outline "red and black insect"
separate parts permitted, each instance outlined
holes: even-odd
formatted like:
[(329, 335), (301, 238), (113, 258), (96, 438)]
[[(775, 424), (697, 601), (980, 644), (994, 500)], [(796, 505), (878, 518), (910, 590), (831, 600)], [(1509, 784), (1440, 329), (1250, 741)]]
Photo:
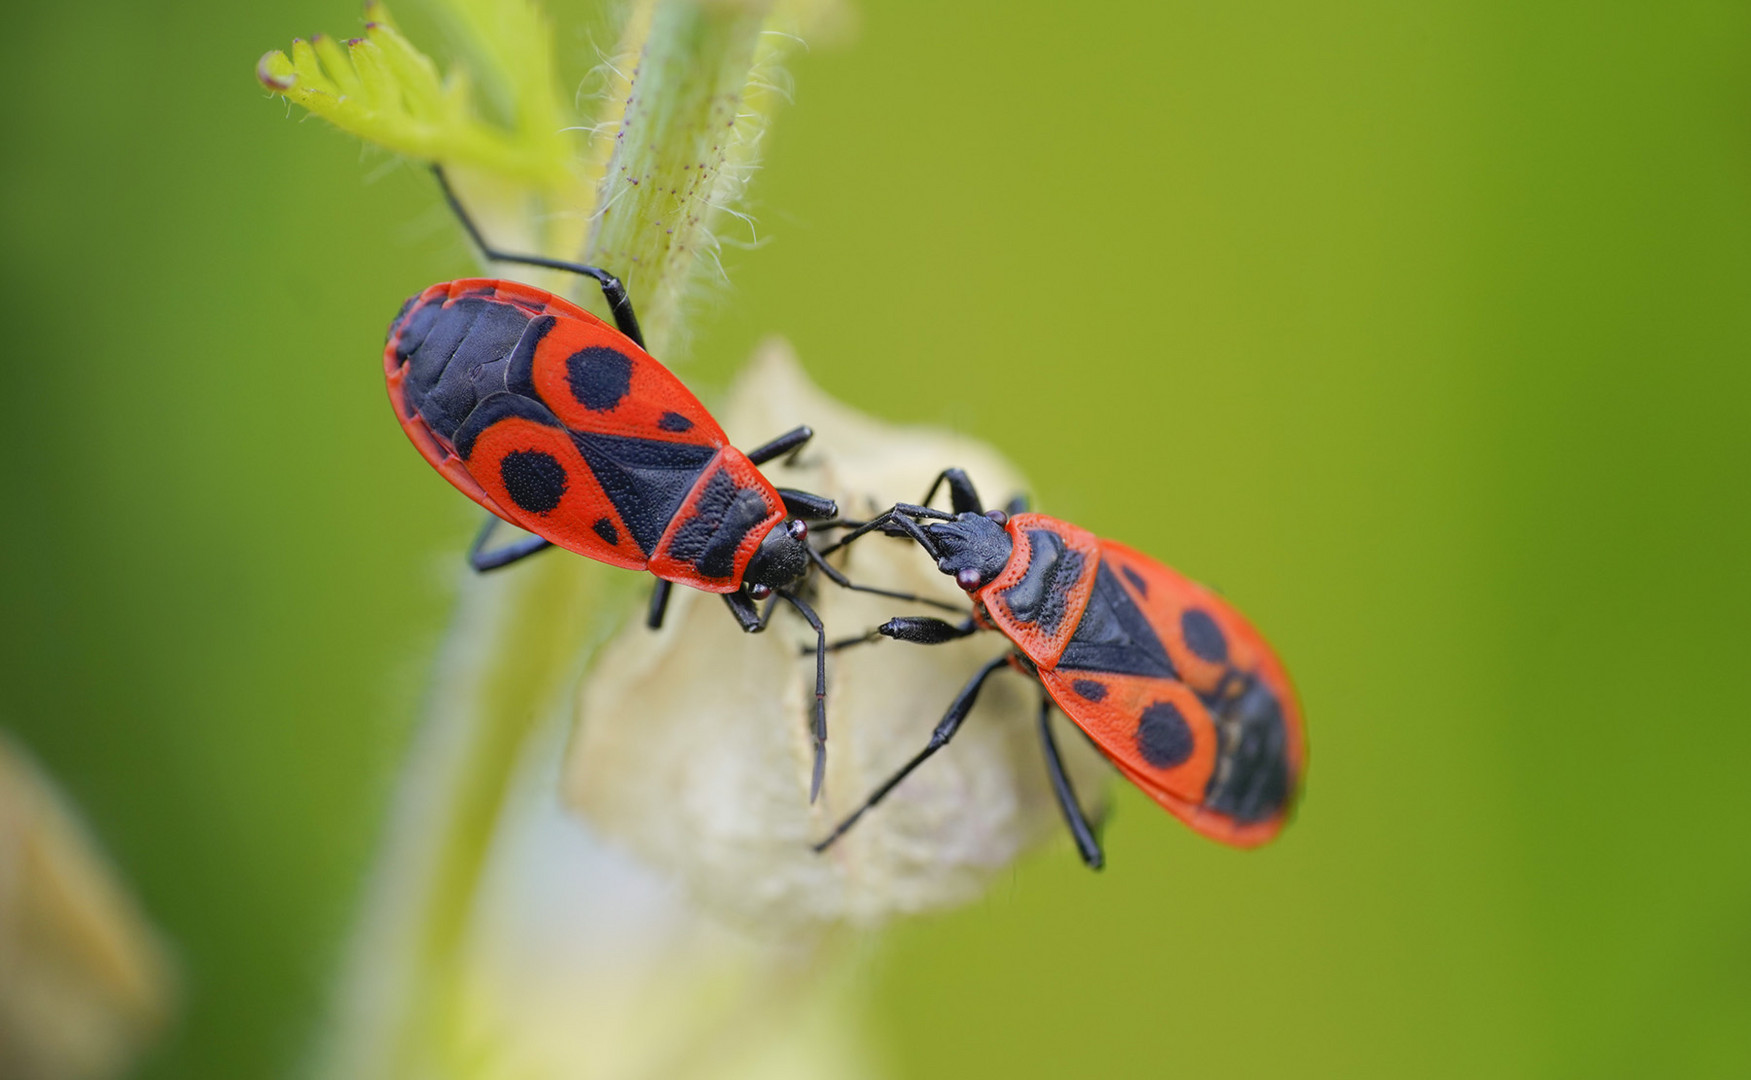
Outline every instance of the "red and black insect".
[(1170, 812), (1204, 835), (1237, 846), (1261, 845), (1279, 833), (1301, 783), (1306, 756), (1302, 716), (1287, 674), (1273, 650), (1247, 621), (1219, 596), (1145, 555), (1056, 518), (1011, 510), (982, 511), (977, 493), (962, 470), (945, 470), (923, 500), (926, 505), (946, 481), (954, 513), (903, 503), (846, 534), (837, 547), (875, 529), (912, 538), (971, 596), (974, 613), (959, 625), (928, 617), (898, 617), (876, 629), (880, 636), (931, 645), (990, 629), (1003, 633), (1013, 649), (983, 665), (957, 696), (923, 749), (877, 789), (816, 848), (822, 851), (956, 734), (988, 676), (1010, 666), (1037, 679), (1043, 689), (1038, 725), (1052, 786), (1084, 860), (1091, 868), (1103, 865), (1102, 851), (1069, 783), (1047, 720), (1054, 702), (1127, 777)]
[[(824, 562), (809, 542), (809, 522), (832, 523), (838, 511), (833, 499), (771, 485), (757, 466), (798, 450), (814, 433), (802, 425), (745, 454), (731, 445), (713, 417), (675, 376), (647, 353), (629, 297), (617, 277), (597, 267), (495, 250), (486, 243), (437, 169), (446, 200), (489, 259), (574, 272), (597, 280), (616, 321), (614, 328), (565, 299), (511, 280), (467, 279), (433, 285), (407, 301), (389, 328), (384, 357), (390, 399), (405, 432), (434, 469), (492, 514), (468, 554), (476, 571), (496, 570), (553, 545), (617, 566), (648, 571), (657, 577), (647, 623), (660, 627), (673, 582), (722, 595), (743, 629), (762, 631), (780, 597), (817, 632), (814, 792), (824, 772), (826, 637), (820, 619), (797, 591), (815, 567), (840, 586), (907, 599), (915, 597), (853, 584)], [(485, 544), (501, 518), (534, 535), (494, 551)]]

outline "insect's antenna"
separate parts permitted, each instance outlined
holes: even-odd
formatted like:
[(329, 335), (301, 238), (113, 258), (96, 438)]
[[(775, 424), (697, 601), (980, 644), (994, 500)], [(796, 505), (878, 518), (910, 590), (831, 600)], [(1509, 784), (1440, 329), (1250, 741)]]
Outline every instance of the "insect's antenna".
[(848, 590), (879, 595), (899, 600), (917, 603), (964, 615), (967, 611), (964, 607), (909, 593), (854, 583), (844, 574), (827, 562), (820, 553), (810, 548), (807, 553), (812, 562), (835, 584)]
[(861, 524), (832, 544), (820, 550), (822, 555), (829, 554), (870, 532), (893, 525), (917, 542), (934, 558), (941, 558), (941, 553), (933, 541), (915, 519), (921, 517), (936, 520), (951, 521), (955, 519), (953, 514), (914, 504), (899, 503), (892, 508)]

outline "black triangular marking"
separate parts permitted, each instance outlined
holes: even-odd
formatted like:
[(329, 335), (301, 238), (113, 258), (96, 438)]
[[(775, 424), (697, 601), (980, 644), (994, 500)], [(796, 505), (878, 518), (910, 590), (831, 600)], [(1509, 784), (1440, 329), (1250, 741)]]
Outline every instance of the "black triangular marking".
[(583, 432), (571, 429), (571, 437), (642, 551), (649, 557), (697, 479), (717, 450), (712, 447)]
[(1085, 670), (1154, 677), (1177, 678), (1177, 674), (1157, 634), (1104, 561), (1098, 566), (1089, 602), (1074, 633), (1056, 665), (1058, 669)]
[(1288, 752), (1288, 728), (1279, 702), (1264, 683), (1254, 679), (1241, 694), (1212, 709), (1218, 736), (1217, 765), (1208, 783), (1203, 804), (1244, 824), (1267, 819), (1280, 813), (1292, 791)]
[(1056, 635), (1068, 608), (1070, 591), (1082, 578), (1084, 559), (1080, 553), (1066, 547), (1061, 537), (1048, 529), (1029, 529), (1027, 533), (1029, 541), (1029, 562), (1022, 579), (1002, 592), (1003, 600), (1017, 622), (1034, 624), (1047, 637)]

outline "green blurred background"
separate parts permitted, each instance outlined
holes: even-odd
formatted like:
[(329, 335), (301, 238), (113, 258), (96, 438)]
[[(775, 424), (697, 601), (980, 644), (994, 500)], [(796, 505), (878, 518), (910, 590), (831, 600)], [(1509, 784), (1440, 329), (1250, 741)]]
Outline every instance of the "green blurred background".
[[(1092, 876), (1060, 845), (1020, 867), (974, 908), (897, 928), (881, 951), (875, 1025), (896, 1076), (1751, 1074), (1751, 726), (1745, 701), (1751, 458), (1751, 13), (1744, 4), (956, 4), (867, 2), (853, 40), (803, 56), (754, 192), (764, 247), (728, 253), (734, 282), (699, 320), (686, 376), (710, 396), (765, 332), (784, 331), (828, 390), (884, 417), (949, 423), (996, 443), (1034, 478), (1040, 505), (1216, 582), (1272, 636), (1298, 677), (1314, 743), (1302, 815), (1274, 847), (1246, 856), (1200, 840), (1127, 788), (1108, 836), (1110, 869)], [(297, 35), (357, 25), (348, 2), (144, 5), (92, 0), (77, 15), (15, 6), (2, 42), (7, 369), (1, 714), (77, 799), (183, 960), (187, 1015), (145, 1069), (150, 1077), (282, 1076), (303, 1055), (365, 871), (474, 514), (407, 449), (384, 403), (377, 354), (385, 321), (419, 285), (473, 269), (428, 180), (264, 95), (250, 75), (257, 56)], [(564, 38), (578, 72), (593, 59), (579, 29)]]

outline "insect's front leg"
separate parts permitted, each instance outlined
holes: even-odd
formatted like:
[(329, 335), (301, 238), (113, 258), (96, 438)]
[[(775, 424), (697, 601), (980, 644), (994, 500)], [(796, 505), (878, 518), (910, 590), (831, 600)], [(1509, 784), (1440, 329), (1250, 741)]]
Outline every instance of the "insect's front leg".
[(750, 633), (756, 633), (764, 630), (770, 618), (773, 605), (769, 602), (764, 614), (744, 589), (723, 595), (725, 603), (744, 631)]

